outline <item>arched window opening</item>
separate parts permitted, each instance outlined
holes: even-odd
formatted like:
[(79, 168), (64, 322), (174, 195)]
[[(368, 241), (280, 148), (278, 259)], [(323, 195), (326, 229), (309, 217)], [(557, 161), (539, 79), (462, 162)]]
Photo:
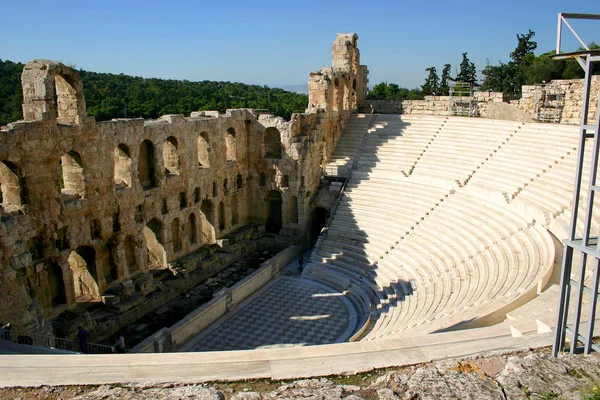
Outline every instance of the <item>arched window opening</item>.
[(196, 187), (194, 191), (194, 203), (196, 204), (200, 202), (201, 200), (201, 193), (200, 188)]
[(100, 300), (99, 288), (97, 283), (96, 260), (95, 250), (89, 246), (81, 246), (75, 250), (71, 252), (68, 258), (68, 262), (73, 275), (73, 279), (75, 290), (75, 298), (77, 303), (90, 302), (95, 302)]
[(75, 151), (70, 151), (61, 157), (61, 160), (59, 165), (61, 174), (61, 190), (64, 200), (70, 200), (84, 197), (85, 187), (84, 177), (81, 156)]
[(219, 220), (219, 228), (220, 230), (224, 230), (226, 228), (225, 219), (225, 207), (223, 202), (221, 201), (219, 204), (219, 212), (218, 210), (219, 216), (218, 214)]
[(241, 174), (237, 174), (236, 179), (236, 187), (237, 189), (241, 189), (243, 186), (243, 178)]
[(61, 305), (66, 304), (66, 292), (64, 280), (62, 270), (60, 266), (56, 263), (52, 263), (48, 268), (47, 273), (48, 284), (50, 295), (52, 307), (56, 307)]
[(340, 86), (338, 78), (335, 78), (334, 81), (333, 103), (333, 111), (337, 111), (339, 110), (340, 98)]
[(217, 197), (218, 193), (217, 190), (217, 186), (216, 182), (213, 182), (212, 185), (212, 195), (213, 197)]
[(234, 226), (238, 224), (238, 200), (236, 195), (231, 196), (231, 222), (232, 226)]
[(228, 193), (228, 180), (226, 177), (223, 181), (223, 192), (226, 196)]
[(194, 213), (189, 214), (188, 223), (188, 237), (191, 245), (197, 243), (197, 233), (196, 218)]
[(288, 188), (289, 186), (289, 176), (287, 175), (281, 175), (281, 179), (280, 183), (282, 188)]
[(282, 148), (281, 141), (281, 136), (279, 131), (275, 127), (270, 127), (265, 130), (264, 136), (265, 158), (277, 159), (281, 159)]
[(344, 93), (344, 110), (349, 110), (352, 108), (351, 105), (352, 98), (351, 87), (351, 83), (349, 79), (346, 79), (344, 83), (345, 88)]
[(209, 158), (210, 148), (209, 140), (207, 132), (201, 132), (197, 139), (198, 163), (199, 167), (206, 168), (210, 167), (210, 162)]
[(163, 150), (163, 160), (165, 168), (165, 173), (168, 175), (180, 175), (180, 166), (177, 139), (171, 136), (166, 139), (164, 143)]
[(288, 217), (289, 223), (298, 223), (298, 201), (296, 196), (291, 196), (288, 201)]
[(161, 221), (155, 218), (149, 221), (142, 231), (146, 240), (148, 263), (148, 269), (163, 269), (168, 268), (167, 262), (166, 253), (162, 244), (163, 242), (163, 237), (162, 233), (163, 229), (163, 225)]
[(136, 259), (135, 245), (134, 240), (132, 235), (128, 235), (125, 239), (124, 244), (124, 248), (129, 275), (139, 270), (139, 266)]
[(182, 244), (180, 236), (180, 227), (179, 218), (174, 218), (171, 224), (171, 232), (173, 247), (173, 252), (178, 252), (182, 250)]
[(357, 104), (357, 94), (356, 89), (357, 83), (355, 78), (352, 83), (352, 108), (356, 108)]
[(213, 205), (211, 201), (209, 200), (203, 200), (201, 206), (201, 211), (210, 225), (213, 225)]
[(265, 228), (266, 232), (278, 234), (282, 227), (282, 201), (281, 192), (273, 190), (268, 193), (266, 200), (267, 212), (267, 219)]
[(77, 123), (78, 109), (78, 99), (77, 92), (73, 84), (68, 77), (56, 74), (54, 78), (55, 86), (55, 101), (57, 116), (57, 121), (63, 123), (72, 124)]
[(114, 151), (114, 182), (117, 189), (131, 187), (132, 166), (132, 162), (129, 151), (128, 147), (124, 144), (119, 144)]
[(234, 128), (228, 128), (226, 134), (226, 161), (237, 161), (237, 156), (236, 133)]
[(9, 207), (20, 208), (22, 205), (21, 190), (20, 181), (17, 173), (17, 169), (15, 165), (7, 161), (0, 162), (0, 203), (6, 211)]
[(140, 148), (138, 164), (138, 176), (141, 184), (144, 189), (148, 189), (156, 186), (155, 169), (155, 163), (154, 146), (151, 141), (145, 140), (141, 143)]

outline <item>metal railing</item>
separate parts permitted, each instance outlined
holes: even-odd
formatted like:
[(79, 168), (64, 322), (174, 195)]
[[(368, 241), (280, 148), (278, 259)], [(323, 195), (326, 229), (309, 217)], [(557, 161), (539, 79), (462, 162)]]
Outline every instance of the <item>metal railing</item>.
[[(0, 332), (0, 340), (3, 340), (22, 345), (67, 351), (72, 352), (81, 353), (81, 351), (79, 340), (62, 338), (38, 334), (28, 334), (11, 330)], [(87, 343), (88, 350), (88, 354), (111, 354), (115, 352), (114, 347), (93, 343)]]

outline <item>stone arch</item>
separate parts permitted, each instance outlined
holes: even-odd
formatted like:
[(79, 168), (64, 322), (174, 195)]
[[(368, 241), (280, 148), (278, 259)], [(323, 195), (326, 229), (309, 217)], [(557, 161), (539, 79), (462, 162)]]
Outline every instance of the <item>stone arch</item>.
[(23, 109), (24, 119), (28, 121), (55, 120), (62, 123), (73, 124), (80, 124), (86, 115), (86, 108), (83, 93), (83, 86), (79, 73), (74, 69), (54, 61), (37, 59), (32, 61), (25, 65), (21, 76), (23, 92)]
[(18, 207), (22, 207), (22, 194), (19, 176), (18, 177), (16, 165), (8, 161), (0, 161), (0, 203), (5, 209), (11, 206)]
[(114, 182), (117, 189), (128, 187), (131, 187), (132, 175), (132, 162), (128, 146), (124, 144), (119, 144), (114, 151)]
[(136, 247), (134, 239), (132, 235), (128, 235), (125, 239), (124, 244), (124, 249), (129, 275), (139, 270), (139, 266), (137, 262), (135, 249)]
[(155, 167), (155, 160), (154, 147), (153, 143), (149, 140), (144, 140), (140, 145), (139, 157), (138, 162), (138, 176), (140, 183), (144, 189), (150, 188), (156, 186)]
[(204, 131), (200, 133), (197, 139), (198, 164), (198, 166), (202, 168), (206, 168), (210, 167), (210, 156), (209, 158), (210, 150), (209, 137), (207, 132)]
[(268, 233), (273, 233), (278, 234), (282, 227), (282, 197), (280, 192), (275, 190), (271, 190), (268, 194), (265, 200), (267, 209), (267, 217), (265, 229)]
[(232, 195), (231, 198), (231, 225), (234, 226), (238, 224), (239, 215), (238, 212), (238, 199), (236, 195)]
[(179, 175), (181, 171), (180, 166), (178, 143), (176, 137), (170, 136), (165, 140), (163, 148), (163, 160), (165, 168), (165, 173), (168, 175)]
[(166, 253), (162, 244), (163, 242), (163, 223), (156, 218), (149, 221), (142, 231), (146, 241), (148, 261), (148, 269), (163, 269), (168, 267)]
[(76, 302), (88, 302), (99, 301), (100, 297), (100, 293), (97, 281), (96, 260), (96, 253), (93, 247), (89, 246), (80, 246), (69, 254), (68, 262), (73, 275)]
[(270, 127), (265, 130), (264, 137), (264, 144), (265, 158), (281, 159), (282, 150), (281, 137), (280, 133), (278, 129), (273, 127)]
[(61, 192), (65, 200), (68, 200), (76, 198), (83, 198), (85, 193), (85, 185), (83, 169), (81, 156), (75, 151), (72, 150), (62, 156), (59, 164), (61, 176)]
[(288, 201), (288, 222), (291, 223), (298, 223), (298, 201), (296, 196), (291, 196)]
[(171, 238), (173, 246), (173, 251), (174, 253), (178, 252), (182, 250), (182, 244), (180, 234), (180, 223), (178, 218), (174, 218), (171, 223)]
[(65, 282), (62, 269), (58, 263), (54, 262), (48, 266), (47, 273), (47, 280), (51, 303), (53, 308), (67, 303), (66, 290), (65, 286)]
[(190, 213), (189, 217), (188, 218), (188, 237), (190, 244), (196, 244), (197, 242), (197, 230), (196, 217), (194, 213)]
[(225, 209), (224, 203), (222, 200), (219, 204), (218, 216), (219, 218), (219, 229), (222, 230), (226, 229)]
[(226, 161), (237, 161), (237, 152), (236, 133), (234, 128), (230, 127), (226, 133)]

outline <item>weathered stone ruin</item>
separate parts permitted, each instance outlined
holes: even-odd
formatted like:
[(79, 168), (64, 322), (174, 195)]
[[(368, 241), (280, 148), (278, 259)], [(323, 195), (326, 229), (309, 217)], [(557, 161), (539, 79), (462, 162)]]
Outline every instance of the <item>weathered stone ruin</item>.
[[(58, 62), (37, 59), (27, 64), (22, 74), (24, 119), (0, 129), (0, 182), (2, 195), (0, 230), (0, 321), (11, 321), (14, 330), (27, 333), (52, 333), (51, 321), (62, 315), (74, 316), (71, 322), (93, 327), (106, 309), (116, 310), (124, 318), (107, 320), (102, 328), (96, 327), (95, 336), (106, 336), (185, 291), (253, 251), (312, 242), (315, 229), (311, 201), (321, 182), (321, 168), (330, 156), (351, 112), (366, 95), (366, 67), (360, 65), (356, 34), (338, 34), (333, 47), (333, 65), (311, 74), (309, 108), (305, 114), (294, 114), (289, 122), (269, 114), (258, 115), (253, 109), (193, 112), (189, 117), (168, 114), (156, 120), (117, 119), (100, 123), (87, 114), (79, 72)], [(175, 271), (180, 273), (176, 284), (168, 283)], [(177, 268), (182, 259), (193, 260)]]

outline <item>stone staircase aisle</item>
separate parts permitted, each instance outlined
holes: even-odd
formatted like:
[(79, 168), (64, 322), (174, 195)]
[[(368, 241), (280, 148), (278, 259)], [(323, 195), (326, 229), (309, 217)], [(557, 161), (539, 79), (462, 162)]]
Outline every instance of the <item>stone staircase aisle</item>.
[(351, 116), (339, 140), (332, 156), (329, 162), (325, 167), (325, 175), (332, 177), (340, 177), (349, 178), (352, 170), (352, 166), (360, 148), (365, 135), (370, 126), (373, 116), (369, 114), (357, 114)]

